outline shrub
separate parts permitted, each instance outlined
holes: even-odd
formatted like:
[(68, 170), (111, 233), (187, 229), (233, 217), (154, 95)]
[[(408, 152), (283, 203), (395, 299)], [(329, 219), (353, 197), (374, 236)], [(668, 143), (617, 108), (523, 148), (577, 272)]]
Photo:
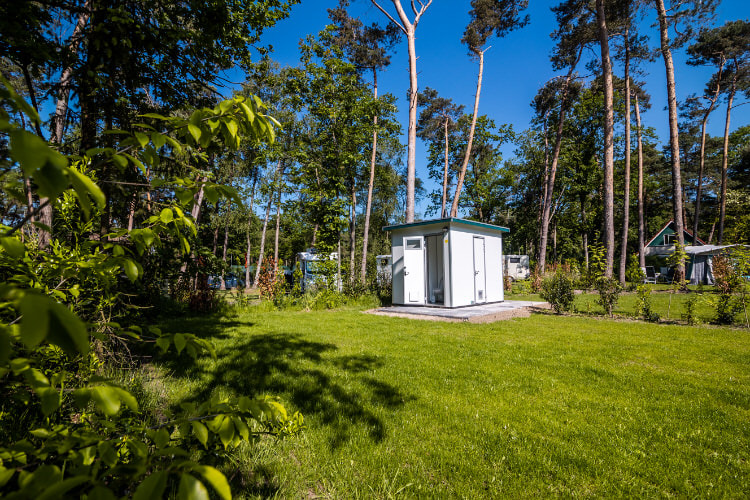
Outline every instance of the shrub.
[(574, 298), (574, 280), (566, 273), (558, 271), (551, 276), (544, 279), (541, 284), (541, 297), (546, 301), (550, 303), (557, 314), (568, 311), (572, 308)]
[(647, 321), (654, 322), (659, 322), (659, 314), (652, 310), (651, 297), (651, 287), (645, 284), (642, 284), (637, 287), (637, 293), (636, 314)]
[(643, 282), (646, 276), (639, 264), (638, 258), (636, 254), (631, 254), (628, 260), (626, 271), (626, 281), (632, 285), (635, 290), (635, 286)]
[(730, 324), (734, 321), (734, 317), (742, 310), (742, 303), (734, 298), (734, 293), (742, 289), (742, 277), (729, 259), (723, 256), (718, 256), (713, 259), (713, 270), (716, 288), (718, 292), (718, 296), (717, 300), (715, 322), (719, 324)]
[(612, 317), (614, 308), (618, 301), (622, 288), (618, 280), (610, 277), (600, 276), (595, 282), (595, 286), (599, 294), (598, 304), (603, 307), (608, 316)]
[(700, 295), (696, 293), (691, 293), (685, 302), (685, 311), (682, 315), (682, 319), (689, 325), (693, 325), (697, 324), (696, 310), (696, 306), (700, 298)]

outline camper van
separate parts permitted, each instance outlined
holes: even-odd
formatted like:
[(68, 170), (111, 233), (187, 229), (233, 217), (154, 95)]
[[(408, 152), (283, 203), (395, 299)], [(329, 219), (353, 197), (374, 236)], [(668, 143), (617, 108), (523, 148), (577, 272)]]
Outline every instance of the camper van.
[[(301, 282), (301, 288), (304, 293), (321, 285), (326, 286), (325, 280), (326, 278), (322, 268), (324, 262), (330, 262), (337, 263), (338, 259), (338, 252), (333, 252), (327, 255), (319, 253), (314, 249), (308, 249), (304, 252), (297, 253), (297, 261), (299, 264), (302, 275)], [(337, 289), (341, 292), (342, 286), (340, 276), (336, 273), (335, 280)]]
[(530, 274), (529, 255), (504, 255), (504, 267), (506, 274), (512, 281), (523, 280), (529, 278)]

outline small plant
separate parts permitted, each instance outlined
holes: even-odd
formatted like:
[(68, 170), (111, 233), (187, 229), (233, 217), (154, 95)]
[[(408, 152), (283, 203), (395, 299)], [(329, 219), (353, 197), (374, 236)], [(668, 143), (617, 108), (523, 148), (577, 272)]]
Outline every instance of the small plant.
[(653, 310), (651, 302), (651, 287), (645, 284), (637, 286), (637, 293), (636, 314), (649, 322), (659, 322), (659, 315)]
[(743, 304), (734, 297), (735, 292), (739, 291), (742, 287), (742, 277), (729, 259), (723, 256), (718, 256), (713, 259), (713, 270), (718, 297), (716, 305), (716, 311), (715, 322), (719, 324), (730, 324), (734, 321), (734, 317), (743, 309)]
[(557, 314), (568, 311), (572, 308), (574, 297), (574, 281), (566, 272), (558, 271), (551, 276), (544, 279), (541, 284), (541, 289), (540, 293), (543, 300), (549, 302)]
[(595, 281), (595, 286), (599, 294), (598, 304), (603, 307), (608, 316), (612, 317), (614, 308), (618, 301), (622, 288), (618, 280), (611, 277), (601, 276)]
[(626, 271), (626, 281), (630, 290), (635, 290), (638, 285), (639, 284), (644, 282), (646, 276), (639, 264), (638, 258), (636, 254), (631, 254), (628, 260)]
[(696, 293), (691, 293), (686, 300), (684, 304), (685, 308), (682, 318), (687, 324), (691, 326), (695, 325), (698, 321), (696, 315), (696, 306), (700, 298), (700, 295)]
[(541, 289), (542, 285), (543, 277), (543, 273), (536, 269), (530, 276), (530, 288), (533, 293), (539, 293)]

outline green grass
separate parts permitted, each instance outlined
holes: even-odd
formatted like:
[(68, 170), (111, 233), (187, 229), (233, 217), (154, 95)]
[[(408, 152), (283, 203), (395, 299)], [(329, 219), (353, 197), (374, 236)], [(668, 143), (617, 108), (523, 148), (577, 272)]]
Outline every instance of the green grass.
[(225, 470), (236, 494), (248, 497), (315, 498), (465, 497), (470, 498), (549, 496), (747, 497), (750, 485), (750, 343), (747, 330), (661, 325), (583, 317), (560, 317), (544, 314), (486, 325), (429, 322), (368, 315), (356, 310), (302, 312), (256, 310), (231, 317), (176, 319), (163, 325), (169, 331), (192, 331), (215, 341), (219, 360), (201, 359), (192, 367), (183, 360), (163, 361), (158, 372), (171, 374), (155, 384), (163, 388), (159, 397), (174, 404), (186, 399), (204, 400), (214, 394), (278, 394), (289, 409), (303, 412), (307, 428), (301, 435), (279, 441), (268, 439), (242, 448)]

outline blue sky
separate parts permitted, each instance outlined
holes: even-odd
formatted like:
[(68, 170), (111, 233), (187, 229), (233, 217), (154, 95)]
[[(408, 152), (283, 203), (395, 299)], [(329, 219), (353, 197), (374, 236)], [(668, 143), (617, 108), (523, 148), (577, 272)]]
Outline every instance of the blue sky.
[[(497, 124), (510, 123), (518, 131), (528, 128), (532, 113), (530, 103), (539, 88), (555, 75), (548, 59), (554, 44), (549, 35), (556, 27), (550, 7), (558, 3), (532, 0), (528, 12), (531, 21), (525, 28), (511, 33), (503, 39), (494, 39), (485, 57), (485, 70), (479, 112), (490, 116)], [(472, 110), (478, 65), (467, 56), (466, 48), (459, 42), (469, 18), (470, 2), (466, 0), (434, 0), (417, 28), (417, 47), (420, 90), (428, 86)], [(327, 9), (336, 5), (338, 0), (306, 0), (292, 8), (291, 16), (268, 31), (261, 42), (274, 46), (273, 58), (285, 65), (297, 65), (299, 61), (298, 41), (306, 35), (317, 33), (328, 23)], [(654, 127), (659, 137), (666, 142), (668, 135), (668, 117), (666, 111), (666, 76), (661, 58), (644, 66), (647, 91), (652, 95), (652, 108), (642, 116), (644, 125)], [(408, 87), (408, 64), (405, 41), (392, 56), (392, 63), (379, 78), (380, 92), (390, 92), (399, 99), (399, 116), (405, 134), (407, 118), (406, 94)], [(682, 100), (691, 94), (701, 92), (713, 70), (709, 68), (696, 68), (685, 64), (686, 56), (682, 50), (674, 53), (678, 99)], [(723, 0), (717, 11), (715, 26), (730, 20), (750, 18), (750, 2), (746, 0)], [(367, 0), (354, 0), (352, 12), (367, 22), (386, 22), (385, 17)], [(750, 123), (750, 105), (733, 109), (731, 130)], [(709, 134), (723, 135), (725, 105), (713, 113), (709, 125)], [(427, 181), (426, 147), (417, 143), (417, 176)], [(647, 18), (640, 29), (650, 36), (652, 46), (658, 45), (658, 33)], [(503, 150), (505, 158), (511, 157), (513, 149), (509, 144)], [(390, 1), (384, 0), (381, 5), (393, 9)], [(615, 72), (621, 76), (622, 68), (615, 63)], [(416, 210), (421, 213), (425, 208), (421, 202)]]

